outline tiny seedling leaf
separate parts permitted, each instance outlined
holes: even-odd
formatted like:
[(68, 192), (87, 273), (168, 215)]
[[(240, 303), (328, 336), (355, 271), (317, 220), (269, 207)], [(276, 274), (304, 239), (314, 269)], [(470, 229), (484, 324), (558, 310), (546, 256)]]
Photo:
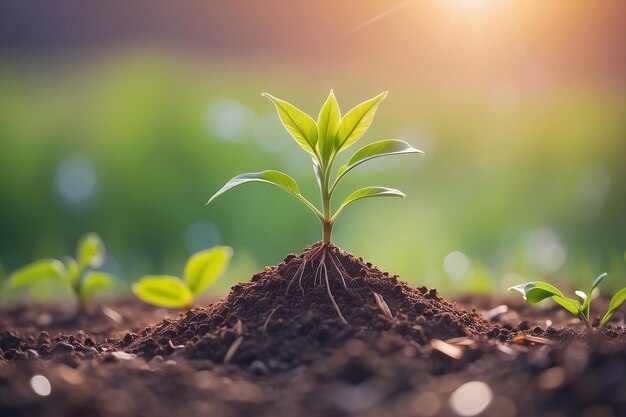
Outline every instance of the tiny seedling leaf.
[(332, 153), (335, 151), (337, 133), (341, 120), (341, 115), (339, 106), (332, 90), (331, 90), (327, 99), (320, 111), (317, 124), (318, 132), (318, 136), (317, 149), (322, 160), (327, 161)]
[(84, 300), (92, 298), (95, 294), (101, 290), (109, 287), (113, 285), (113, 278), (111, 275), (101, 272), (90, 272), (83, 278), (80, 297)]
[(184, 270), (185, 282), (193, 294), (196, 295), (202, 292), (224, 272), (228, 265), (232, 254), (232, 248), (224, 246), (217, 246), (213, 248), (193, 254), (187, 262)]
[(210, 198), (207, 204), (209, 204), (218, 197), (228, 191), (238, 186), (253, 182), (258, 182), (271, 184), (299, 197), (300, 193), (299, 188), (296, 182), (288, 175), (278, 171), (272, 170), (265, 171), (242, 174), (235, 177), (230, 180), (217, 192)]
[(507, 290), (511, 291), (511, 290), (519, 292), (523, 295), (525, 295), (525, 293), (524, 288), (526, 284), (522, 284), (514, 286), (508, 288)]
[(67, 273), (67, 280), (71, 285), (75, 285), (78, 281), (80, 277), (80, 269), (77, 261), (71, 257), (67, 256), (63, 258)]
[(307, 114), (286, 101), (277, 98), (267, 93), (261, 94), (272, 101), (275, 106), (281, 122), (291, 135), (302, 148), (313, 155), (316, 154), (315, 149), (318, 137), (318, 130), (315, 121)]
[(81, 238), (78, 244), (77, 253), (77, 258), (80, 269), (84, 270), (86, 267), (98, 268), (103, 264), (105, 253), (105, 248), (104, 244), (98, 235), (94, 233), (89, 233)]
[(370, 126), (379, 104), (387, 96), (388, 92), (383, 92), (375, 97), (364, 102), (356, 106), (347, 113), (342, 119), (337, 133), (338, 147), (338, 151), (342, 151), (360, 138)]
[(31, 284), (45, 280), (56, 280), (66, 282), (67, 272), (63, 263), (55, 259), (41, 259), (25, 266), (12, 274), (9, 278), (8, 283), (9, 288), (15, 288)]
[(574, 315), (579, 315), (581, 309), (581, 305), (577, 300), (569, 298), (557, 296), (552, 296), (552, 300), (563, 307), (569, 312)]
[(584, 303), (585, 303), (588, 297), (587, 298), (587, 294), (582, 291), (577, 290), (575, 293), (578, 297), (580, 297), (583, 302)]
[(612, 298), (610, 302), (608, 310), (601, 321), (600, 327), (603, 327), (608, 321), (613, 314), (616, 309), (626, 300), (626, 288), (623, 288), (617, 292)]
[(375, 142), (365, 146), (355, 153), (350, 159), (347, 164), (341, 167), (338, 172), (338, 176), (342, 176), (357, 166), (369, 160), (380, 157), (394, 155), (414, 153), (424, 154), (423, 152), (413, 147), (404, 141), (395, 139), (388, 139)]
[(536, 281), (525, 284), (524, 291), (525, 299), (530, 303), (537, 303), (547, 298), (554, 296), (565, 298), (562, 292), (557, 288), (552, 285), (545, 282), (539, 281)]
[(138, 298), (147, 303), (167, 308), (181, 308), (190, 306), (193, 302), (193, 294), (186, 284), (176, 277), (163, 275), (164, 276), (146, 276), (132, 286), (132, 289)]
[(590, 290), (589, 289), (589, 294), (597, 287), (598, 287), (603, 280), (609, 275), (606, 272), (602, 274), (595, 279)]
[(584, 302), (582, 308), (584, 312), (588, 315), (589, 314), (590, 304), (592, 300), (592, 297), (594, 289), (599, 286), (602, 281), (609, 275), (605, 272), (596, 278), (587, 294), (587, 297)]

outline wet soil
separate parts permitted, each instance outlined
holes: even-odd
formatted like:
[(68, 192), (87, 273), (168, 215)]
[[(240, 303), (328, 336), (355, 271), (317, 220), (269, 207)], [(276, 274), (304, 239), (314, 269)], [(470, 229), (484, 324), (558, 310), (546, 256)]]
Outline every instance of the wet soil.
[[(399, 279), (332, 246), (320, 251), (318, 243), (234, 287), (228, 296), (212, 305), (164, 318), (164, 312), (133, 301), (120, 302), (81, 320), (57, 320), (57, 310), (36, 312), (22, 307), (0, 309), (0, 416), (63, 416), (74, 415), (115, 416), (391, 416), (598, 416), (606, 417), (626, 415), (626, 335), (623, 312), (617, 311), (607, 329), (591, 334), (576, 320), (546, 303), (547, 308), (536, 308), (520, 301), (518, 297), (466, 296), (449, 303), (433, 289), (409, 287)], [(41, 378), (33, 380), (34, 375), (43, 375), (51, 387), (50, 395), (41, 395)], [(328, 294), (329, 290), (347, 324), (343, 324)], [(605, 308), (606, 300), (598, 299), (591, 308)]]

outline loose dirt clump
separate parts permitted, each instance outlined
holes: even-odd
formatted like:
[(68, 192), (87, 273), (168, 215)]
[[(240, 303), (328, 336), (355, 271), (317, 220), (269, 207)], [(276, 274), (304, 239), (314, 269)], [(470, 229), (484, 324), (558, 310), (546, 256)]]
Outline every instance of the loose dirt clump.
[(233, 363), (262, 373), (285, 371), (328, 355), (351, 340), (359, 340), (375, 348), (380, 354), (390, 354), (406, 348), (419, 349), (434, 339), (446, 340), (452, 338), (485, 336), (495, 326), (485, 322), (477, 313), (470, 313), (440, 297), (435, 290), (422, 287), (414, 289), (398, 279), (334, 246), (318, 243), (304, 249), (300, 255), (288, 255), (279, 266), (268, 267), (262, 272), (254, 275), (251, 281), (236, 285), (225, 299), (207, 308), (194, 309), (174, 320), (165, 320), (120, 343), (118, 348), (150, 358), (156, 355), (169, 355), (173, 353), (194, 359), (207, 359), (216, 363)]

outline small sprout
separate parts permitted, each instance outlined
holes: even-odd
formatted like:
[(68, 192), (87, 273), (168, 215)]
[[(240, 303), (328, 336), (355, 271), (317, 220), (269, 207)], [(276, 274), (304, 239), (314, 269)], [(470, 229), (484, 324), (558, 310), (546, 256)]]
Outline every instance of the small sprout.
[(106, 252), (104, 244), (99, 236), (93, 232), (81, 238), (77, 246), (76, 259), (68, 256), (64, 257), (64, 262), (52, 258), (42, 259), (25, 266), (11, 275), (8, 280), (8, 288), (15, 288), (32, 285), (45, 280), (56, 280), (71, 288), (77, 299), (79, 312), (84, 313), (87, 301), (101, 290), (110, 287), (113, 283), (113, 277), (108, 274), (93, 270), (102, 266)]
[[(581, 300), (566, 297), (559, 289), (550, 284), (540, 281), (535, 281), (511, 287), (508, 289), (517, 291), (521, 293), (526, 301), (530, 303), (537, 303), (545, 299), (550, 298), (570, 313), (580, 318), (586, 325), (589, 330), (592, 330), (592, 323), (590, 313), (590, 308), (593, 292), (607, 276), (607, 273), (603, 273), (595, 279), (588, 292), (578, 290), (574, 292)], [(608, 321), (614, 312), (626, 299), (626, 287), (616, 293), (611, 299), (608, 310), (601, 320), (598, 328), (602, 328)]]
[(171, 276), (165, 275), (145, 276), (131, 287), (138, 298), (147, 303), (166, 308), (186, 308), (192, 305), (196, 296), (205, 290), (226, 270), (232, 255), (232, 248), (224, 246), (217, 246), (210, 249), (193, 254), (186, 263), (184, 270), (184, 280)]
[(338, 155), (361, 137), (370, 126), (379, 104), (387, 95), (386, 91), (356, 106), (342, 117), (332, 89), (319, 114), (317, 122), (310, 116), (289, 103), (265, 93), (263, 95), (273, 102), (283, 125), (302, 149), (311, 155), (313, 167), (321, 197), (321, 210), (302, 195), (295, 180), (282, 172), (271, 170), (238, 175), (229, 181), (209, 199), (207, 205), (226, 192), (240, 185), (257, 182), (273, 185), (293, 195), (309, 208), (321, 222), (323, 231), (323, 243), (330, 243), (333, 226), (340, 215), (348, 205), (361, 199), (373, 197), (395, 197), (404, 198), (405, 194), (398, 190), (384, 187), (367, 187), (351, 193), (333, 214), (331, 210), (331, 200), (341, 179), (349, 172), (366, 161), (385, 156), (415, 153), (424, 153), (399, 139), (386, 139), (365, 146), (356, 152), (345, 165), (341, 166), (333, 178), (332, 167)]
[(321, 198), (321, 210), (302, 195), (296, 181), (287, 174), (273, 170), (241, 174), (231, 179), (207, 201), (207, 205), (226, 192), (241, 185), (254, 182), (266, 183), (277, 187), (291, 194), (309, 208), (321, 222), (323, 235), (322, 246), (305, 255), (304, 260), (288, 286), (287, 291), (291, 288), (291, 284), (297, 281), (303, 292), (302, 279), (307, 263), (316, 264), (314, 285), (320, 285), (324, 282), (331, 303), (341, 321), (347, 323), (332, 295), (329, 279), (329, 268), (337, 272), (345, 288), (348, 275), (340, 262), (330, 250), (332, 230), (338, 218), (349, 205), (362, 199), (374, 197), (395, 197), (404, 198), (405, 194), (395, 189), (376, 186), (365, 187), (349, 194), (333, 214), (331, 204), (333, 195), (341, 179), (356, 167), (369, 160), (385, 156), (408, 154), (423, 154), (424, 153), (399, 139), (386, 139), (366, 145), (355, 153), (337, 172), (333, 174), (333, 166), (338, 155), (363, 136), (371, 124), (379, 104), (387, 97), (387, 91), (359, 104), (342, 116), (340, 109), (332, 89), (319, 113), (317, 121), (291, 104), (266, 93), (262, 94), (273, 103), (283, 125), (300, 147), (310, 155)]

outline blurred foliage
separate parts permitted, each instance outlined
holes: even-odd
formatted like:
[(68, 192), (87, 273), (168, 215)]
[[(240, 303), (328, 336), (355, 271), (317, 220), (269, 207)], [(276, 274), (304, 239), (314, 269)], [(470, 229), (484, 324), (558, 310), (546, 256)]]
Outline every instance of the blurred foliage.
[[(177, 274), (190, 254), (217, 244), (233, 246), (234, 254), (230, 270), (213, 290), (222, 292), (264, 266), (279, 263), (284, 256), (320, 239), (318, 221), (292, 197), (269, 187), (250, 187), (206, 208), (206, 199), (236, 173), (276, 168), (293, 176), (311, 201), (318, 201), (309, 159), (281, 128), (270, 104), (259, 95), (266, 90), (303, 105), (305, 111), (319, 108), (329, 88), (334, 86), (340, 105), (351, 107), (361, 97), (389, 88), (391, 93), (361, 143), (390, 138), (404, 139), (427, 153), (423, 159), (399, 158), (393, 167), (374, 161), (339, 187), (336, 204), (354, 187), (378, 183), (400, 188), (408, 194), (405, 201), (375, 201), (351, 209), (335, 226), (334, 243), (413, 283), (432, 285), (446, 291), (504, 289), (523, 278), (548, 277), (578, 281), (607, 270), (618, 287), (626, 281), (624, 251), (626, 244), (626, 153), (625, 94), (596, 85), (542, 89), (524, 89), (494, 94), (477, 89), (443, 89), (405, 80), (366, 84), (357, 78), (333, 85), (322, 72), (311, 82), (296, 75), (286, 78), (261, 65), (208, 63), (166, 51), (132, 51), (96, 57), (76, 63), (0, 61), (0, 260), (8, 274), (36, 258), (57, 257), (71, 250), (74, 241), (86, 231), (96, 231), (107, 243), (109, 254), (103, 269), (130, 282), (145, 274)], [(444, 268), (447, 254), (462, 251), (463, 257)]]

